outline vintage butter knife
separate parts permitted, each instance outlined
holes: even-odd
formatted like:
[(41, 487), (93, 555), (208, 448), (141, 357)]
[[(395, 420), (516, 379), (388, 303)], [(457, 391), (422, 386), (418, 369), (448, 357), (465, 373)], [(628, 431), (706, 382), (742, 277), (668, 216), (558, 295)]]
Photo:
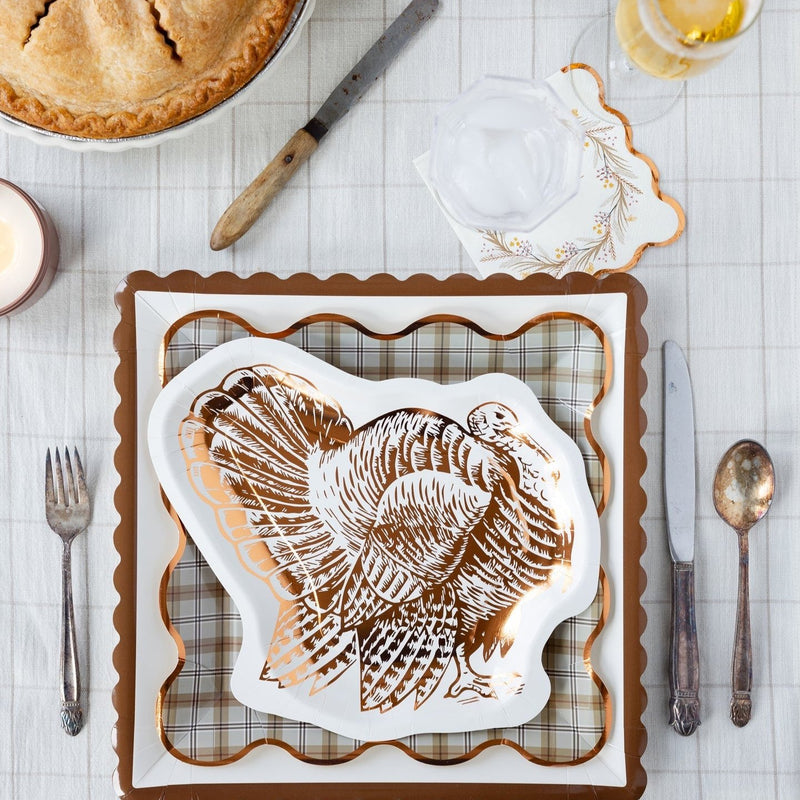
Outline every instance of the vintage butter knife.
[(210, 245), (213, 250), (221, 250), (235, 242), (246, 232), (299, 168), (317, 148), (320, 141), (335, 123), (343, 117), (385, 70), (406, 44), (438, 8), (439, 0), (413, 0), (340, 83), (308, 123), (294, 134), (290, 140), (271, 162), (233, 202), (223, 214), (212, 233)]
[(673, 560), (672, 581), (672, 627), (669, 670), (670, 674), (670, 724), (681, 735), (691, 735), (700, 723), (699, 678), (699, 665), (694, 596), (695, 469), (694, 420), (691, 386), (687, 363), (680, 348), (674, 341), (665, 341), (663, 349), (664, 373), (664, 496), (670, 552)]

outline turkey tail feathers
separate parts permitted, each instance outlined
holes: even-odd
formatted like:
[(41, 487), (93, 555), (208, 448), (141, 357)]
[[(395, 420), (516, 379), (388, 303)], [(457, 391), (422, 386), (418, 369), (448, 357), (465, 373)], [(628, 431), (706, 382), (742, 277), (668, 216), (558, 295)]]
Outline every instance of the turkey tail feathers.
[(192, 414), (182, 423), (181, 438), (190, 476), (197, 492), (215, 508), (222, 532), (236, 545), (244, 566), (270, 583), (280, 600), (310, 598), (324, 586), (336, 585), (348, 572), (342, 549), (333, 541), (333, 534), (321, 523), (309, 498), (309, 470), (316, 451), (329, 449), (350, 438), (353, 426), (337, 402), (301, 377), (268, 365), (258, 365), (231, 372), (218, 387), (198, 396), (192, 406)]
[(361, 706), (364, 711), (379, 709), (383, 712), (390, 710), (415, 692), (415, 708), (421, 706), (439, 684), (452, 656), (458, 624), (454, 590), (449, 584), (435, 587), (418, 599), (392, 608), (357, 631), (361, 669)]
[(302, 493), (307, 487), (307, 459), (315, 448), (327, 449), (349, 439), (352, 434), (352, 425), (337, 403), (303, 379), (268, 366), (258, 366), (231, 373), (218, 389), (200, 396), (195, 403), (193, 410), (195, 416), (203, 420), (210, 435), (209, 449), (219, 467), (244, 483), (252, 482), (255, 487), (267, 483), (292, 497)]
[(318, 691), (331, 683), (355, 661), (355, 650), (352, 633), (343, 633), (337, 615), (315, 613), (308, 607), (302, 604), (289, 603), (283, 605), (279, 614), (267, 659), (262, 672), (262, 679), (278, 682), (281, 687), (295, 686), (315, 674), (313, 691)]
[(302, 378), (265, 364), (234, 371), (216, 388), (197, 397), (181, 429), (181, 440), (190, 478), (198, 494), (214, 508), (221, 533), (235, 546), (240, 560), (247, 569), (269, 584), (280, 605), (273, 636), (261, 678), (293, 687), (308, 678), (314, 678), (312, 693), (331, 683), (355, 661), (354, 633), (342, 633), (341, 619), (330, 609), (339, 603), (339, 588), (351, 569), (346, 552), (334, 542), (332, 532), (320, 521), (309, 498), (309, 470), (316, 452), (330, 449), (352, 437), (352, 425), (338, 404)]

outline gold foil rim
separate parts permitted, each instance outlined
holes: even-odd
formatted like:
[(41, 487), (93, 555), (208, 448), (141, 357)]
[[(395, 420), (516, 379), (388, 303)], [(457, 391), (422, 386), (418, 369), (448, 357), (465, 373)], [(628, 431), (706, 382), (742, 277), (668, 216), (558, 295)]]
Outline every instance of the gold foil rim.
[[(162, 685), (156, 702), (156, 724), (160, 740), (167, 751), (181, 762), (197, 766), (224, 766), (238, 761), (257, 747), (265, 744), (277, 746), (304, 763), (331, 766), (351, 761), (374, 747), (389, 746), (396, 748), (418, 762), (441, 766), (453, 765), (469, 761), (490, 747), (505, 746), (515, 751), (529, 762), (544, 766), (574, 766), (590, 761), (605, 745), (611, 732), (612, 704), (609, 690), (591, 665), (591, 647), (606, 624), (610, 611), (610, 585), (604, 570), (600, 568), (599, 583), (603, 601), (602, 612), (597, 624), (585, 642), (583, 656), (584, 668), (600, 692), (604, 711), (603, 730), (594, 746), (578, 758), (567, 761), (554, 761), (535, 756), (516, 743), (503, 738), (490, 739), (477, 745), (458, 757), (436, 759), (422, 755), (398, 740), (366, 742), (342, 757), (321, 759), (302, 753), (285, 741), (267, 736), (249, 743), (232, 755), (215, 761), (197, 759), (186, 755), (170, 740), (165, 728), (163, 713), (167, 693), (185, 665), (185, 648), (182, 638), (170, 620), (167, 605), (167, 590), (171, 576), (186, 546), (187, 535), (184, 527), (162, 489), (161, 495), (166, 509), (175, 522), (179, 535), (179, 547), (162, 576), (159, 592), (159, 607), (166, 629), (175, 642), (179, 655), (175, 668)], [(611, 383), (613, 372), (611, 344), (601, 327), (594, 321), (582, 315), (570, 312), (550, 312), (531, 318), (509, 334), (492, 333), (473, 321), (459, 315), (435, 314), (418, 319), (396, 332), (379, 333), (345, 315), (327, 313), (311, 315), (278, 332), (264, 332), (237, 314), (217, 309), (197, 310), (180, 318), (169, 327), (162, 340), (159, 351), (158, 374), (162, 387), (168, 382), (166, 360), (170, 344), (177, 332), (191, 322), (201, 319), (219, 319), (238, 325), (253, 337), (283, 339), (313, 324), (332, 322), (348, 326), (371, 338), (387, 341), (399, 339), (426, 325), (445, 323), (460, 325), (487, 339), (499, 341), (512, 341), (537, 326), (552, 320), (570, 320), (587, 328), (595, 334), (603, 347), (605, 362), (605, 372), (601, 388), (588, 409), (584, 419), (584, 429), (587, 440), (598, 457), (603, 477), (603, 490), (598, 506), (598, 517), (606, 506), (611, 486), (610, 465), (604, 452), (591, 431), (591, 414), (606, 394)]]
[(656, 197), (674, 209), (678, 219), (678, 225), (674, 234), (666, 240), (642, 243), (635, 251), (630, 260), (624, 266), (597, 271), (593, 277), (601, 278), (612, 273), (625, 272), (633, 268), (639, 261), (645, 249), (652, 246), (663, 247), (673, 243), (684, 233), (686, 225), (686, 218), (684, 210), (678, 201), (671, 196), (664, 193), (660, 186), (660, 172), (654, 161), (636, 149), (633, 145), (633, 136), (632, 127), (627, 117), (620, 111), (608, 105), (605, 99), (605, 88), (604, 83), (598, 72), (589, 65), (581, 63), (572, 63), (562, 68), (561, 72), (568, 73), (574, 70), (582, 70), (590, 74), (598, 84), (598, 100), (604, 111), (618, 119), (622, 124), (625, 135), (625, 145), (631, 155), (643, 161), (649, 167), (651, 175), (651, 187)]

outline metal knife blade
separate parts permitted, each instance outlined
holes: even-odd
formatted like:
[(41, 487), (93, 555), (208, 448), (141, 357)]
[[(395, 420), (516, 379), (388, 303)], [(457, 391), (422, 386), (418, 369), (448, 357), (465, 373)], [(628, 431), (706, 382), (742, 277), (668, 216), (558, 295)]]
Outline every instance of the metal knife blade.
[(664, 486), (665, 504), (670, 550), (674, 562), (688, 562), (694, 559), (695, 476), (694, 414), (691, 385), (687, 363), (679, 346), (674, 341), (666, 341), (663, 348), (664, 364)]
[(340, 83), (307, 124), (293, 135), (289, 141), (267, 166), (233, 202), (222, 215), (212, 233), (210, 245), (213, 250), (220, 250), (234, 243), (251, 227), (263, 211), (286, 184), (297, 170), (317, 148), (319, 142), (336, 122), (344, 116), (383, 72), (407, 43), (438, 8), (440, 0), (413, 0)]
[(680, 348), (675, 342), (666, 341), (663, 348), (664, 378), (664, 492), (669, 544), (672, 558), (672, 608), (669, 674), (670, 683), (669, 722), (679, 734), (688, 735), (694, 733), (700, 723), (699, 678), (699, 656), (695, 615), (694, 586), (695, 451), (694, 440), (694, 417), (691, 385), (687, 363)]
[(414, 0), (403, 11), (333, 91), (305, 128), (319, 141), (324, 134), (356, 104), (368, 89), (382, 74), (402, 49), (424, 23), (430, 19), (439, 6), (439, 0)]

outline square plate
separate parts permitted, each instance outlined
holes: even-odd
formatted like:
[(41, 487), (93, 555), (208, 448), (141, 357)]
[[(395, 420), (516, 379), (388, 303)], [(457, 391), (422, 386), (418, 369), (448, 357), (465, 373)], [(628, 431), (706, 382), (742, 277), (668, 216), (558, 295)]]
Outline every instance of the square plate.
[[(345, 796), (359, 786), (375, 797), (401, 792), (417, 797), (425, 788), (447, 797), (453, 783), (481, 784), (481, 796), (509, 794), (485, 776), (504, 775), (504, 782), (529, 789), (534, 784), (548, 796), (574, 796), (577, 786), (585, 785), (587, 796), (631, 796), (645, 787), (639, 757), (643, 748), (641, 675), (639, 558), (644, 543), (638, 521), (645, 505), (639, 482), (645, 462), (639, 441), (643, 424), (640, 403), (644, 382), (640, 362), (647, 345), (639, 321), (645, 302), (641, 286), (626, 275), (600, 282), (580, 275), (560, 281), (540, 276), (520, 282), (501, 275), (482, 282), (462, 275), (443, 281), (421, 276), (403, 282), (381, 275), (364, 282), (342, 275), (323, 282), (306, 275), (285, 281), (263, 274), (244, 281), (229, 274), (203, 279), (192, 273), (179, 273), (164, 279), (138, 272), (120, 289), (118, 300), (123, 316), (115, 340), (121, 358), (116, 380), (122, 399), (116, 422), (123, 441), (116, 456), (123, 486), (116, 498), (122, 521), (115, 540), (122, 559), (115, 578), (121, 597), (115, 620), (121, 641), (114, 658), (121, 678), (114, 696), (120, 719), (116, 728), (120, 793), (157, 797), (166, 785), (177, 796), (182, 785), (187, 796), (226, 796), (221, 786), (234, 783), (242, 796), (257, 796), (267, 782), (304, 795), (310, 783), (327, 785), (325, 795)], [(387, 338), (432, 317), (460, 317), (505, 339), (530, 320), (547, 314), (584, 317), (603, 334), (614, 369), (604, 393), (602, 411), (592, 429), (612, 467), (603, 514), (603, 561), (610, 585), (622, 595), (592, 651), (592, 666), (602, 678), (614, 708), (600, 749), (590, 760), (565, 766), (542, 766), (553, 759), (526, 760), (510, 747), (488, 747), (465, 763), (432, 764), (413, 759), (396, 747), (377, 747), (334, 767), (305, 762), (274, 746), (253, 747), (234, 759), (217, 761), (213, 770), (183, 759), (167, 748), (153, 717), (165, 679), (175, 670), (178, 652), (165, 623), (162, 599), (168, 583), (168, 566), (174, 562), (180, 538), (161, 500), (144, 442), (147, 415), (160, 386), (157, 369), (165, 336), (177, 321), (221, 308), (275, 334), (319, 314), (354, 320), (377, 336)]]
[[(538, 317), (515, 332), (501, 337), (482, 330), (466, 320), (433, 318), (390, 336), (372, 333), (353, 321), (315, 317), (282, 332), (266, 333), (222, 310), (194, 313), (173, 325), (165, 340), (161, 373), (170, 393), (185, 391), (189, 365), (231, 367), (230, 347), (254, 357), (253, 351), (283, 349), (297, 358), (305, 352), (317, 365), (335, 367), (338, 375), (361, 379), (357, 414), (365, 411), (365, 395), (384, 389), (396, 404), (398, 388), (413, 378), (414, 404), (420, 400), (419, 392), (446, 385), (461, 393), (477, 382), (510, 380), (507, 391), (524, 382), (527, 400), (518, 411), (523, 415), (535, 405), (544, 405), (536, 436), (547, 428), (561, 431), (581, 462), (577, 470), (560, 468), (561, 477), (578, 476), (591, 509), (593, 526), (606, 499), (603, 470), (607, 463), (589, 440), (592, 414), (603, 399), (611, 367), (601, 333), (581, 318)], [(244, 600), (233, 600), (196, 547), (196, 539), (217, 526), (213, 518), (191, 526), (196, 504), (184, 496), (185, 463), (168, 435), (165, 441), (152, 417), (165, 396), (163, 392), (156, 401), (149, 423), (151, 447), (162, 451), (161, 468), (174, 459), (176, 485), (166, 492), (173, 502), (188, 502), (179, 516), (196, 534), (183, 536), (183, 552), (168, 578), (165, 611), (183, 659), (180, 671), (165, 684), (159, 720), (163, 738), (175, 756), (209, 766), (241, 756), (244, 748), (266, 742), (280, 745), (300, 759), (327, 764), (349, 760), (386, 734), (362, 734), (366, 739), (349, 738), (297, 720), (300, 711), (281, 717), (260, 713), (235, 699), (235, 670), (243, 672), (243, 632), (249, 628), (240, 616)], [(433, 732), (408, 736), (394, 742), (415, 758), (437, 764), (460, 762), (495, 744), (511, 746), (533, 761), (549, 764), (577, 763), (592, 757), (608, 737), (607, 693), (587, 654), (604, 621), (604, 582), (598, 587), (598, 568), (586, 574), (595, 601), (583, 600), (554, 632), (544, 653), (542, 699), (548, 705), (536, 718), (527, 698), (519, 700), (524, 712), (513, 726), (505, 709), (494, 728), (485, 716), (499, 710), (497, 700), (520, 688), (516, 679), (499, 687), (497, 695), (484, 703), (467, 694), (435, 711)], [(251, 589), (260, 597), (249, 630), (271, 624), (262, 579)], [(242, 585), (239, 560), (235, 560), (228, 582), (231, 592)], [(541, 617), (538, 610), (520, 632), (532, 633)], [(206, 540), (205, 555), (228, 537)], [(264, 629), (253, 641), (267, 642), (272, 634)], [(505, 656), (494, 668), (509, 671)], [(233, 554), (224, 546), (220, 556), (224, 562)], [(260, 674), (265, 658), (256, 654), (257, 670)], [(351, 725), (350, 714), (336, 723)], [(353, 722), (365, 716), (354, 710)], [(357, 694), (344, 690), (342, 698)]]

